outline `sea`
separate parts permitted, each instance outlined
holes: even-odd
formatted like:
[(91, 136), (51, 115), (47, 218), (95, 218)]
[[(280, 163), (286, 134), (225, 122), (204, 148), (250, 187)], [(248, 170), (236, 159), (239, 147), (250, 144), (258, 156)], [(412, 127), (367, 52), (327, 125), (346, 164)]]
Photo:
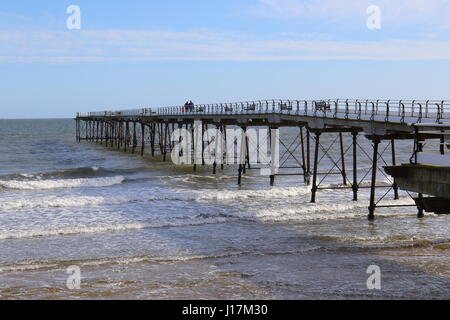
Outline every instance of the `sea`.
[[(315, 299), (450, 299), (450, 216), (427, 214), (419, 220), (415, 206), (377, 208), (375, 221), (367, 221), (369, 189), (371, 145), (362, 135), (359, 139), (357, 176), (362, 180), (358, 201), (353, 201), (351, 188), (342, 188), (342, 175), (334, 173), (321, 181), (321, 186), (331, 188), (319, 190), (316, 203), (310, 203), (311, 190), (299, 175), (276, 176), (275, 186), (270, 187), (269, 178), (256, 169), (248, 170), (238, 187), (236, 166), (227, 165), (213, 174), (211, 166), (198, 166), (196, 173), (190, 165), (178, 166), (157, 156), (134, 154), (92, 142), (76, 142), (74, 119), (52, 119), (48, 120), (0, 120), (0, 299)], [(395, 200), (387, 177), (380, 169), (377, 182), (386, 187), (377, 189), (377, 198), (384, 197), (383, 204), (414, 204), (409, 194), (400, 190), (400, 200)], [(323, 156), (318, 171), (328, 172), (339, 159), (335, 133), (321, 136), (325, 151), (330, 143), (330, 157)], [(280, 132), (288, 149), (299, 158), (298, 148), (291, 144), (299, 133), (294, 127)], [(399, 142), (396, 146), (398, 163), (408, 162), (412, 152), (411, 142)], [(388, 152), (379, 165), (390, 165), (389, 147), (383, 144), (380, 151)], [(351, 148), (346, 157), (347, 173), (351, 180)], [(350, 148), (351, 136), (344, 139), (345, 150)], [(299, 163), (291, 156), (283, 165)], [(282, 156), (291, 155), (281, 145)], [(300, 168), (285, 169), (300, 173)]]

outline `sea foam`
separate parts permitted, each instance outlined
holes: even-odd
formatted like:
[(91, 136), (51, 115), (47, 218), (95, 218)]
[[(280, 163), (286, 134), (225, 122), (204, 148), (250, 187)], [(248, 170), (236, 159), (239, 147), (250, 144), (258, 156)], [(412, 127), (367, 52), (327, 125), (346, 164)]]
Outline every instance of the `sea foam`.
[(105, 187), (120, 184), (126, 179), (122, 176), (116, 176), (114, 177), (88, 178), (70, 179), (64, 179), (32, 180), (5, 180), (0, 180), (0, 186), (7, 189), (28, 190), (54, 189), (63, 188), (97, 187)]

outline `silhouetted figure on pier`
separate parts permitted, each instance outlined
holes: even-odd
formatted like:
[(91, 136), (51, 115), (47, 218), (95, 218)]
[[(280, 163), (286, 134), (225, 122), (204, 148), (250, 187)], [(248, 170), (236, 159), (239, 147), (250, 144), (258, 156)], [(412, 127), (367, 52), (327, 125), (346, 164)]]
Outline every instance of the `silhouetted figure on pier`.
[(194, 104), (192, 101), (189, 101), (185, 103), (184, 108), (184, 112), (193, 112), (194, 110), (195, 105)]

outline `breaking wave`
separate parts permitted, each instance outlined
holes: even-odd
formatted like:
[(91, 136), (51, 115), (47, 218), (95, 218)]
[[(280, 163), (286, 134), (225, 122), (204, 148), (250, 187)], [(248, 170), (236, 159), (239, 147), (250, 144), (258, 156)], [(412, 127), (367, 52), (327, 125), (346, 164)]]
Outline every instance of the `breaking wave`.
[[(243, 218), (256, 218), (263, 221), (283, 222), (286, 221), (303, 221), (326, 220), (330, 220), (356, 218), (361, 218), (362, 214), (367, 215), (366, 211), (363, 212), (361, 209), (366, 209), (368, 205), (365, 201), (361, 202), (334, 203), (312, 204), (303, 204), (299, 207), (285, 206), (279, 206), (274, 208), (259, 210), (255, 212), (243, 212), (239, 214)], [(413, 204), (412, 200), (407, 198), (403, 198), (399, 200), (386, 202), (385, 204), (392, 205), (402, 205)], [(407, 216), (410, 214), (404, 213), (399, 213), (395, 214), (391, 212), (389, 214), (377, 213), (377, 217), (387, 217), (404, 215)]]
[(51, 196), (53, 197), (49, 197), (38, 199), (19, 199), (12, 201), (6, 201), (0, 202), (0, 210), (18, 210), (27, 209), (50, 208), (57, 208), (78, 207), (93, 206), (98, 205), (104, 203), (105, 199), (104, 197), (83, 196), (63, 197)]
[(88, 224), (85, 222), (79, 223), (75, 222), (70, 225), (64, 223), (60, 225), (40, 226), (33, 225), (28, 227), (10, 228), (6, 230), (0, 230), (0, 240), (29, 238), (40, 237), (48, 237), (66, 235), (93, 234), (102, 233), (154, 228), (162, 228), (188, 226), (193, 226), (209, 224), (223, 223), (229, 220), (223, 216), (218, 215), (198, 214), (199, 215), (188, 217), (162, 217), (160, 216), (155, 219), (147, 221), (131, 221), (103, 222), (99, 223), (93, 222)]
[(0, 180), (0, 186), (7, 189), (26, 190), (35, 190), (50, 189), (69, 188), (92, 187), (105, 187), (120, 184), (126, 179), (122, 176), (115, 176), (113, 177), (91, 178), (65, 179), (59, 179), (37, 180)]
[(86, 226), (72, 226), (65, 228), (57, 227), (39, 228), (28, 230), (11, 230), (4, 232), (0, 232), (0, 240), (11, 239), (31, 238), (36, 237), (45, 237), (61, 235), (89, 234), (95, 233), (99, 233), (121, 231), (135, 229), (141, 229), (145, 227), (145, 225), (140, 223), (125, 223), (127, 224), (108, 225)]
[(225, 201), (234, 200), (257, 199), (267, 199), (286, 198), (299, 196), (307, 194), (310, 192), (310, 187), (291, 187), (285, 188), (276, 187), (266, 190), (225, 190), (217, 191), (205, 190), (198, 195), (198, 200), (212, 200)]

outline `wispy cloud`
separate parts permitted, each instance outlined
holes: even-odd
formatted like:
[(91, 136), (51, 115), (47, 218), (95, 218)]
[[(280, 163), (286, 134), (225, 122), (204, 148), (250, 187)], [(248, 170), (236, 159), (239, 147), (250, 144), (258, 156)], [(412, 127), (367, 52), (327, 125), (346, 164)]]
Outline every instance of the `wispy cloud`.
[(308, 38), (295, 40), (279, 38), (275, 40), (237, 33), (227, 32), (213, 32), (202, 30), (197, 30), (186, 32), (131, 30), (91, 30), (69, 31), (28, 31), (0, 30), (0, 63), (20, 63), (24, 62), (43, 63), (152, 61), (161, 60), (222, 61), (306, 60), (423, 60), (450, 59), (450, 43), (439, 41), (409, 40), (360, 41), (327, 41)]
[(450, 29), (450, 1), (446, 0), (259, 0), (258, 5), (253, 8), (253, 12), (260, 15), (268, 17), (315, 19), (327, 19), (331, 21), (349, 22), (366, 19), (366, 10), (369, 5), (377, 5), (382, 9), (383, 19), (387, 24), (404, 26), (409, 25), (412, 27), (425, 24), (439, 28)]
[(32, 18), (27, 16), (15, 13), (10, 12), (0, 11), (0, 26), (4, 25), (13, 26), (17, 28), (18, 27), (29, 25), (33, 22)]

